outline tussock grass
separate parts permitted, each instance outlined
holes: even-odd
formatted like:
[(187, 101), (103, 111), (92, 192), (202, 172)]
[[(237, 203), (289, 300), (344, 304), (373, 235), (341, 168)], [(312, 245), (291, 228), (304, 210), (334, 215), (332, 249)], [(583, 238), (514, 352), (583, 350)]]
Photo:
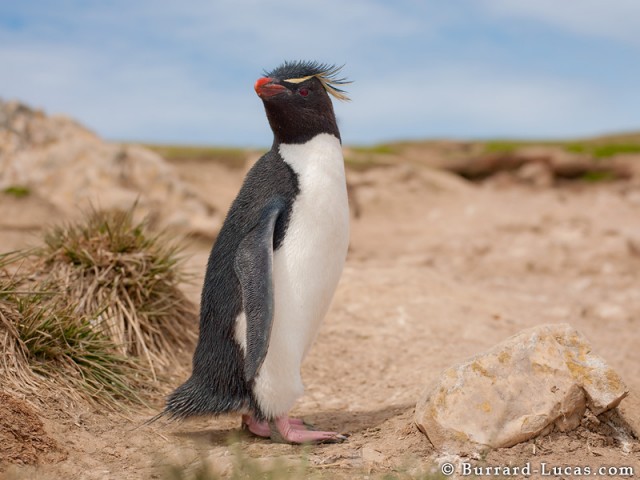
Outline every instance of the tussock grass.
[(196, 309), (177, 286), (187, 279), (178, 267), (181, 259), (179, 247), (168, 242), (162, 234), (154, 235), (149, 233), (144, 223), (134, 223), (132, 209), (128, 211), (91, 211), (83, 221), (54, 228), (45, 237), (45, 247), (41, 253), (46, 269), (67, 298), (77, 301), (77, 313), (95, 317), (95, 324), (119, 348), (122, 355), (144, 358), (155, 377), (156, 366), (165, 366), (174, 361), (177, 353), (193, 344), (195, 337)]
[(122, 399), (144, 404), (140, 389), (150, 386), (158, 366), (168, 365), (182, 349), (192, 344), (196, 333), (196, 308), (177, 287), (185, 278), (179, 267), (179, 250), (162, 236), (149, 234), (144, 223), (134, 223), (131, 210), (126, 212), (90, 211), (82, 221), (54, 228), (45, 236), (45, 246), (33, 250), (0, 254), (0, 384), (7, 389), (30, 395), (50, 387), (64, 390), (72, 397), (82, 397), (111, 407), (122, 406)]
[[(33, 396), (44, 389), (55, 388), (63, 391), (71, 397), (81, 397), (108, 406), (114, 406), (121, 400), (125, 398), (134, 402), (144, 403), (137, 390), (137, 381), (151, 377), (141, 372), (135, 360), (118, 354), (114, 344), (94, 325), (95, 319), (76, 313), (77, 304), (59, 296), (54, 285), (46, 278), (34, 279), (32, 272), (20, 270), (10, 275), (6, 270), (0, 271), (0, 378), (4, 388)], [(27, 255), (21, 252), (0, 255), (0, 268), (4, 268), (17, 262)]]
[(136, 361), (118, 354), (112, 342), (93, 325), (91, 319), (77, 314), (73, 304), (64, 303), (48, 294), (30, 293), (16, 295), (0, 303), (0, 349), (4, 353), (0, 368), (4, 381), (24, 392), (35, 393), (43, 386), (56, 386), (75, 396), (80, 396), (107, 405), (114, 405), (124, 398), (139, 403), (144, 403), (136, 387), (137, 382), (146, 376), (140, 373)]

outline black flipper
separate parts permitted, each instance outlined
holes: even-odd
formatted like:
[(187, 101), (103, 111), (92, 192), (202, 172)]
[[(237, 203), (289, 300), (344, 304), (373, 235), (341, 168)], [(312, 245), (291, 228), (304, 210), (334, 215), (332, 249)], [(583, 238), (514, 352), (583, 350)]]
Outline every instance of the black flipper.
[(274, 234), (275, 227), (278, 217), (285, 208), (284, 198), (276, 197), (268, 203), (261, 213), (258, 223), (244, 238), (240, 243), (235, 258), (234, 266), (242, 291), (243, 310), (246, 316), (246, 346), (244, 370), (244, 375), (247, 382), (252, 381), (256, 375), (265, 358), (268, 348), (273, 318), (274, 302), (272, 270)]

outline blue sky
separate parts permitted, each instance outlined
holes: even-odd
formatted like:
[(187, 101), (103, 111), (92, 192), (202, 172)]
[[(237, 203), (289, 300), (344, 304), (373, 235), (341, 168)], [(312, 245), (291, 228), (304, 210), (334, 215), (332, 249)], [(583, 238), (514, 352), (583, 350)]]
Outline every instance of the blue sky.
[(398, 0), (394, 1), (334, 0), (307, 2), (299, 0), (187, 0), (170, 2), (162, 0), (31, 0), (0, 3), (0, 99), (18, 99), (48, 112), (69, 114), (107, 139), (117, 140), (250, 146), (269, 146), (272, 137), (253, 84), (264, 69), (270, 69), (286, 59), (310, 59), (346, 65), (343, 72), (355, 82), (348, 87), (352, 102), (335, 104), (345, 144), (371, 144), (395, 139), (516, 137), (521, 138), (575, 137), (618, 131), (640, 130), (640, 0)]

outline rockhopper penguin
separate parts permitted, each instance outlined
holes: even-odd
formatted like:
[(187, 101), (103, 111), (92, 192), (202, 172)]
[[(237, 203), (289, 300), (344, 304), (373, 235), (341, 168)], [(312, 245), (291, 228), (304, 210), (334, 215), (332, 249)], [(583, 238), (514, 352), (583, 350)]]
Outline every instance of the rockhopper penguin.
[(340, 86), (349, 82), (338, 76), (340, 68), (313, 62), (286, 62), (256, 81), (254, 89), (263, 102), (274, 137), (272, 148), (250, 170), (238, 195), (230, 209), (209, 258), (201, 299), (200, 330), (191, 377), (168, 397), (164, 414), (174, 418), (242, 412), (243, 427), (260, 436), (291, 443), (338, 441), (345, 438), (335, 432), (309, 430), (300, 419), (289, 418), (288, 413), (303, 392), (300, 368), (329, 306), (344, 265), (349, 239), (349, 212), (341, 140), (329, 94), (342, 100), (348, 100)]

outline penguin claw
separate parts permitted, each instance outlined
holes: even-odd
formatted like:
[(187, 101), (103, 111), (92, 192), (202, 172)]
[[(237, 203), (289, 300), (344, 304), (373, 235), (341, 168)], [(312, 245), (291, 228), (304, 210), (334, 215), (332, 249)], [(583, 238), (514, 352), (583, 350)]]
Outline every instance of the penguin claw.
[(333, 436), (325, 440), (316, 443), (327, 444), (333, 444), (342, 443), (348, 440), (348, 436), (343, 434), (340, 434), (336, 432), (322, 432), (324, 433), (328, 433), (333, 434)]

